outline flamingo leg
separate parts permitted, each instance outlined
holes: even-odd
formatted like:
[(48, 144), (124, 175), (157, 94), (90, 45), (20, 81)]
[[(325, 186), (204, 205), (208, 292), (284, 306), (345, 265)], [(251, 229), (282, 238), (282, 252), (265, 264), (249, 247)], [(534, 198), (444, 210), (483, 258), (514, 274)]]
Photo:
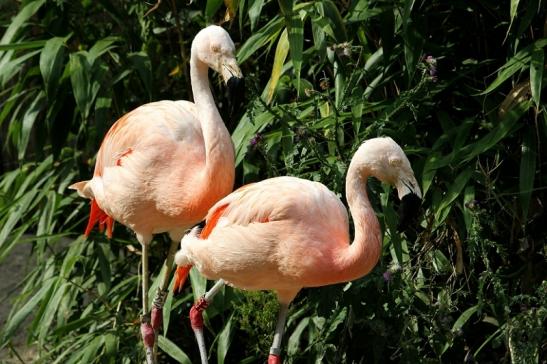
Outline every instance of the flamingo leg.
[(208, 362), (207, 351), (203, 331), (203, 318), (202, 313), (207, 307), (214, 297), (218, 292), (226, 283), (221, 279), (216, 282), (212, 288), (193, 305), (190, 311), (190, 317), (191, 325), (195, 335), (199, 350), (202, 364), (207, 364)]
[(280, 364), (281, 362), (280, 355), (281, 351), (281, 347), (282, 337), (284, 333), (285, 323), (287, 318), (289, 305), (290, 304), (282, 303), (281, 302), (273, 341), (272, 345), (270, 349), (268, 360), (268, 364)]
[(148, 244), (142, 244), (142, 297), (143, 313), (141, 317), (141, 334), (146, 352), (146, 360), (147, 364), (155, 364), (155, 360), (153, 348), (154, 347), (155, 335), (151, 323), (151, 319), (149, 311), (148, 299), (149, 283), (148, 254)]
[(180, 238), (179, 240), (172, 240), (166, 259), (164, 262), (164, 268), (165, 266), (164, 274), (161, 279), (160, 285), (157, 290), (153, 302), (151, 314), (151, 324), (153, 329), (155, 333), (155, 337), (159, 336), (159, 331), (162, 324), (163, 314), (163, 308), (168, 292), (168, 288), (170, 275), (172, 271), (174, 259), (175, 254), (179, 245)]

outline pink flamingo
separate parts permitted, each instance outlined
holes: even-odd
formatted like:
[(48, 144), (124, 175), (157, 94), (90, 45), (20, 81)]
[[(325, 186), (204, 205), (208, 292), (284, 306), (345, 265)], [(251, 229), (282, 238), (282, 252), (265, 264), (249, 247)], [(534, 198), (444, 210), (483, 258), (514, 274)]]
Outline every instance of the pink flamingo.
[(176, 288), (183, 284), (190, 267), (195, 266), (206, 278), (219, 280), (206, 295), (195, 304), (190, 313), (191, 322), (198, 342), (202, 364), (207, 362), (201, 313), (215, 294), (225, 283), (247, 290), (274, 290), (281, 305), (268, 363), (275, 364), (280, 362), (281, 342), (289, 304), (303, 287), (316, 287), (353, 280), (364, 276), (376, 265), (381, 253), (382, 242), (379, 224), (368, 198), (366, 187), (368, 177), (372, 176), (397, 188), (399, 198), (417, 208), (421, 193), (408, 160), (401, 148), (390, 138), (374, 138), (363, 143), (352, 159), (347, 173), (346, 184), (347, 201), (355, 224), (355, 240), (350, 244), (348, 214), (340, 199), (323, 184), (293, 177), (277, 177), (242, 187), (218, 202), (209, 210), (206, 226), (199, 237), (196, 228), (182, 238), (180, 250), (176, 253), (175, 261), (178, 266)]
[[(141, 332), (146, 349), (147, 363), (155, 363), (154, 346), (161, 321), (163, 304), (166, 296), (175, 251), (185, 231), (203, 219), (211, 206), (232, 191), (234, 180), (234, 151), (230, 136), (215, 105), (208, 81), (208, 67), (220, 73), (232, 92), (239, 92), (242, 76), (234, 55), (236, 47), (227, 32), (219, 26), (209, 26), (198, 33), (192, 43), (190, 65), (192, 89), (195, 102), (181, 101), (163, 101), (146, 104), (122, 116), (110, 129), (104, 139), (97, 155), (94, 174), (92, 180), (79, 182), (71, 186), (83, 197), (91, 199), (91, 211), (85, 234), (89, 234), (93, 227), (98, 223), (102, 230), (106, 224), (108, 237), (112, 235), (113, 220), (118, 221), (133, 230), (142, 247), (142, 291), (143, 313), (141, 320)], [(167, 258), (164, 264), (165, 270), (150, 313), (147, 296), (149, 289), (148, 264), (149, 245), (153, 234), (167, 232), (172, 241)]]

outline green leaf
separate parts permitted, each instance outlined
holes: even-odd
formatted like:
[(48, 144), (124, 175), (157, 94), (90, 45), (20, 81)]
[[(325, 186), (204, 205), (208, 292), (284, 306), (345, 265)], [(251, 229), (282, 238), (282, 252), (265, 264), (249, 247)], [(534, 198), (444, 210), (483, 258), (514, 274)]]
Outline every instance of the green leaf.
[(84, 52), (70, 54), (69, 68), (70, 66), (70, 78), (75, 100), (84, 121), (88, 119), (91, 106), (91, 87), (90, 83), (91, 67)]
[(158, 337), (158, 346), (166, 353), (171, 357), (177, 361), (182, 364), (191, 364), (189, 357), (179, 348), (172, 342), (164, 336), (160, 335)]
[(206, 18), (211, 19), (215, 14), (221, 6), (223, 4), (223, 0), (207, 0), (205, 10), (205, 14)]
[(247, 112), (242, 117), (232, 135), (232, 141), (233, 141), (236, 153), (235, 164), (239, 165), (246, 155), (249, 145), (250, 140), (259, 132), (262, 130), (274, 120), (274, 115), (268, 112), (263, 112), (251, 120), (251, 113)]
[(282, 33), (278, 41), (277, 45), (271, 74), (270, 79), (267, 86), (266, 93), (266, 103), (270, 104), (273, 98), (279, 79), (281, 75), (284, 63), (288, 54), (289, 49), (288, 34), (286, 28)]
[(96, 357), (99, 349), (104, 340), (103, 336), (97, 336), (89, 342), (87, 342), (85, 346), (85, 350), (82, 353), (81, 358), (78, 358), (78, 362), (81, 363), (90, 363), (94, 361), (91, 359)]
[(194, 297), (194, 301), (196, 301), (206, 293), (207, 279), (199, 273), (199, 272), (196, 268), (192, 268), (189, 275), (192, 288), (192, 290)]
[(479, 155), (487, 151), (499, 143), (503, 139), (509, 135), (515, 128), (515, 126), (524, 113), (530, 108), (530, 101), (525, 101), (515, 106), (507, 112), (496, 127), (486, 135), (477, 141), (462, 148), (458, 151), (458, 155), (461, 159), (460, 164), (465, 163)]
[[(452, 328), (452, 332), (456, 332), (461, 329), (470, 318), (478, 311), (480, 305), (476, 305), (469, 308), (463, 312), (455, 322)], [(443, 348), (441, 353), (443, 353), (450, 347), (450, 343), (448, 341)]]
[(45, 45), (40, 54), (40, 69), (45, 85), (46, 94), (49, 100), (53, 99), (57, 91), (59, 84), (59, 80), (63, 72), (64, 46), (70, 35), (64, 38), (60, 37), (55, 37), (50, 39), (45, 42)]
[(521, 70), (530, 64), (532, 52), (534, 52), (547, 46), (547, 38), (543, 38), (526, 47), (518, 52), (507, 62), (498, 70), (498, 77), (482, 92), (478, 95), (484, 95), (489, 93), (493, 91), (505, 81), (517, 72)]
[(34, 99), (25, 114), (23, 118), (20, 136), (17, 144), (18, 152), (18, 157), (20, 161), (24, 158), (30, 137), (32, 130), (32, 128), (39, 114), (43, 107), (42, 102), (45, 96), (42, 90)]
[(511, 28), (513, 23), (513, 22), (516, 17), (520, 0), (511, 0), (510, 9), (510, 22), (508, 30), (508, 33)]
[(344, 21), (341, 16), (336, 5), (330, 0), (325, 0), (315, 4), (319, 11), (320, 18), (324, 17), (329, 20), (332, 25), (332, 29), (334, 34), (334, 40), (339, 43), (345, 42), (348, 38)]
[(535, 129), (530, 128), (525, 131), (522, 143), (521, 150), (520, 175), (519, 181), (520, 201), (522, 209), (522, 215), (524, 220), (526, 220), (528, 216), (529, 205), (533, 189), (536, 170), (536, 149), (537, 151)]
[(294, 76), (296, 80), (297, 90), (297, 94), (299, 94), (300, 88), (300, 75), (302, 64), (303, 54), (304, 28), (303, 30), (304, 23), (300, 16), (300, 14), (292, 9), (292, 1), (288, 0), (279, 0), (282, 12), (285, 18), (285, 23), (288, 30), (288, 36), (291, 59), (293, 64)]
[(111, 36), (109, 36), (98, 41), (91, 47), (87, 53), (87, 59), (90, 65), (93, 65), (96, 59), (97, 59), (105, 53), (118, 46), (114, 45), (115, 42), (120, 42), (122, 38)]
[(149, 57), (147, 53), (142, 51), (135, 53), (131, 53), (127, 56), (131, 62), (133, 66), (137, 71), (144, 85), (149, 97), (149, 100), (152, 100), (152, 65)]
[(233, 314), (232, 314), (224, 326), (222, 330), (218, 335), (217, 352), (217, 364), (224, 364), (228, 350), (230, 346), (233, 335), (234, 329), (232, 326)]
[(451, 209), (453, 203), (461, 193), (467, 184), (467, 183), (474, 171), (470, 168), (464, 170), (455, 178), (454, 182), (450, 185), (446, 194), (435, 213), (435, 221), (437, 225), (443, 223)]
[(290, 336), (288, 340), (287, 349), (289, 355), (295, 355), (298, 351), (302, 334), (308, 325), (309, 325), (310, 317), (304, 317), (299, 323)]
[[(40, 8), (45, 2), (45, 0), (36, 0), (30, 2), (25, 5), (22, 9), (11, 21), (3, 36), (0, 40), (0, 44), (5, 45), (12, 42), (15, 37), (17, 33), (25, 24)], [(2, 55), (0, 53), (0, 58)]]
[(25, 319), (34, 309), (40, 302), (45, 295), (47, 294), (51, 287), (56, 281), (52, 280), (42, 286), (40, 290), (30, 299), (26, 303), (26, 304), (9, 319), (2, 330), (2, 336), (0, 342), (0, 348), (4, 346), (12, 337), (14, 333)]
[(544, 65), (544, 50), (540, 48), (535, 48), (531, 56), (530, 73), (530, 83), (532, 99), (533, 99), (537, 107), (539, 108), (541, 101), (541, 94), (543, 77)]
[(13, 50), (21, 50), (39, 48), (43, 47), (46, 42), (47, 41), (41, 40), (37, 40), (35, 41), (31, 41), (15, 43), (7, 44), (0, 44), (0, 51)]
[(283, 27), (284, 23), (281, 17), (277, 16), (271, 20), (262, 28), (250, 37), (241, 47), (237, 53), (237, 59), (240, 64), (244, 62), (255, 53), (259, 49), (265, 46), (266, 44), (271, 43), (276, 40)]
[(264, 0), (255, 0), (250, 2), (250, 6), (249, 7), (248, 12), (250, 23), (251, 31), (255, 31), (254, 30), (256, 23), (260, 16), (262, 9), (264, 5)]

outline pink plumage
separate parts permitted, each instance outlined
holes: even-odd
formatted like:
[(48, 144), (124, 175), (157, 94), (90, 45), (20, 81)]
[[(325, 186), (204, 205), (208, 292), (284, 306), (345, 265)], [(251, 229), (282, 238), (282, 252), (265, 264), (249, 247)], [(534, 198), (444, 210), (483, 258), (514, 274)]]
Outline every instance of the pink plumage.
[[(390, 138), (376, 138), (367, 141), (358, 149), (351, 161), (346, 178), (346, 195), (355, 226), (354, 241), (350, 243), (348, 212), (338, 197), (323, 184), (293, 177), (278, 177), (259, 182), (233, 192), (215, 204), (208, 213), (206, 228), (209, 232), (204, 236), (199, 236), (195, 230), (184, 236), (175, 258), (177, 264), (187, 270), (190, 265), (195, 266), (205, 277), (248, 290), (275, 290), (282, 306), (270, 358), (271, 362), (279, 362), (280, 341), (288, 305), (303, 287), (317, 287), (357, 279), (367, 274), (376, 264), (381, 254), (382, 240), (379, 223), (369, 201), (366, 186), (369, 175), (396, 186), (400, 198), (413, 194), (422, 197), (409, 162), (401, 148)], [(204, 299), (210, 299), (218, 289), (217, 283)], [(195, 329), (200, 345), (204, 346), (200, 331)]]
[[(154, 341), (157, 336), (175, 251), (184, 232), (204, 218), (209, 208), (232, 190), (234, 179), (234, 151), (230, 135), (220, 116), (209, 86), (208, 69), (211, 68), (221, 74), (228, 87), (239, 86), (242, 75), (235, 58), (235, 46), (227, 32), (219, 26), (209, 26), (198, 33), (192, 43), (190, 70), (194, 103), (186, 101), (160, 101), (141, 106), (123, 116), (110, 128), (103, 141), (97, 155), (94, 173), (92, 180), (75, 183), (71, 186), (82, 196), (91, 200), (91, 211), (85, 234), (88, 235), (96, 223), (102, 229), (106, 226), (107, 234), (110, 238), (114, 220), (120, 222), (134, 231), (142, 246), (143, 294), (143, 315), (141, 319), (141, 331), (147, 354), (147, 363), (155, 364)], [(151, 315), (149, 311), (148, 292), (148, 248), (154, 234), (167, 232), (172, 240), (160, 286), (155, 296)]]

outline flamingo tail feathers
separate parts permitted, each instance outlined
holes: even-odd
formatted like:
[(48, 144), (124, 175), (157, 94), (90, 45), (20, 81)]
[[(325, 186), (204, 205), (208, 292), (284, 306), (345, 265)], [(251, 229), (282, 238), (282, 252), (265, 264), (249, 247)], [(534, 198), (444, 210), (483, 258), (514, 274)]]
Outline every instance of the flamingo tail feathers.
[[(214, 211), (201, 232), (199, 236), (200, 239), (207, 239), (211, 233), (214, 229), (223, 213), (229, 205), (227, 204), (219, 207)], [(182, 288), (187, 279), (187, 278), (192, 267), (192, 265), (187, 265), (183, 266), (178, 266), (175, 273), (175, 281), (173, 289), (173, 293), (178, 293)]]
[(173, 288), (173, 292), (176, 293), (180, 292), (186, 281), (190, 271), (192, 267), (191, 265), (186, 265), (188, 266), (181, 266), (177, 267), (175, 274), (175, 282)]
[(94, 198), (92, 199), (90, 213), (88, 223), (84, 232), (85, 236), (89, 236), (90, 232), (91, 232), (95, 225), (99, 224), (99, 229), (102, 233), (106, 228), (106, 234), (109, 239), (112, 238), (112, 232), (114, 224), (114, 219), (105, 213), (98, 205)]

